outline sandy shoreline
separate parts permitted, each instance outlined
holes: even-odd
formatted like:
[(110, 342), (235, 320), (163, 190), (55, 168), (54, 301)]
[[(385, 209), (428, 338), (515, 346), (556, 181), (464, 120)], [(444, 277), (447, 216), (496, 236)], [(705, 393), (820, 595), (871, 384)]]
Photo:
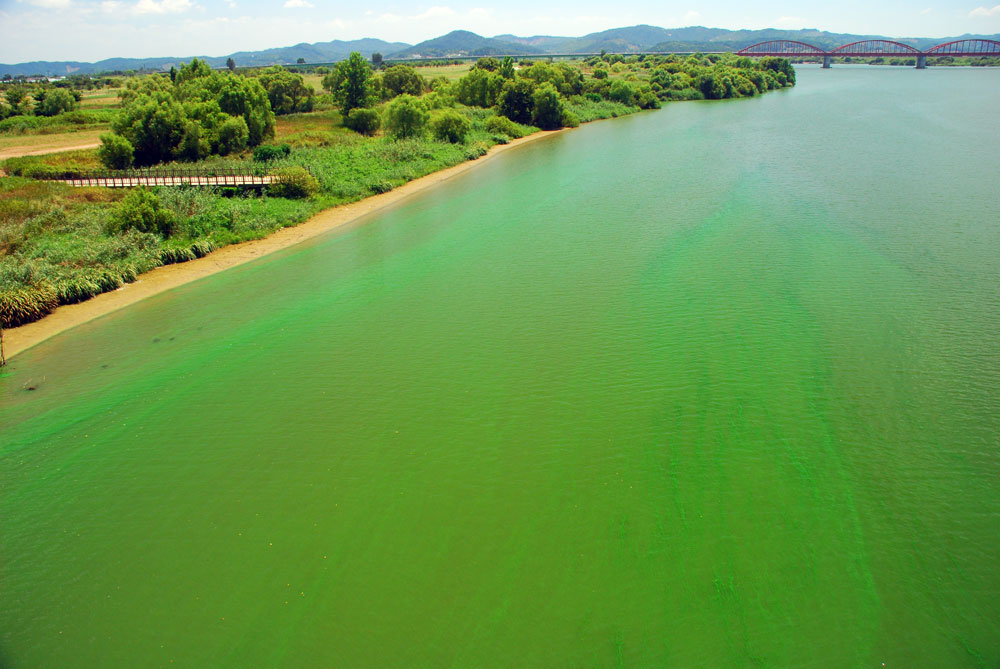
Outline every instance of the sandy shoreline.
[(432, 173), (407, 183), (389, 192), (322, 211), (297, 226), (280, 229), (266, 238), (225, 247), (201, 258), (183, 263), (163, 266), (141, 275), (136, 282), (78, 304), (61, 306), (41, 320), (4, 331), (4, 352), (8, 359), (48, 338), (91, 320), (171, 289), (258, 258), (323, 234), (365, 215), (387, 207), (476, 166), (506, 150), (562, 132), (562, 130), (538, 132), (505, 145), (496, 145), (483, 157)]

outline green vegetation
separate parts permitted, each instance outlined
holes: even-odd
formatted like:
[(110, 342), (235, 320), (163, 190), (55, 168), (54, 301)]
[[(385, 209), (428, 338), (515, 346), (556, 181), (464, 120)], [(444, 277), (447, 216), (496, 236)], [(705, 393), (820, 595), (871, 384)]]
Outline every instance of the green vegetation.
[[(740, 97), (795, 83), (788, 61), (767, 58), (757, 63), (733, 57), (600, 57), (577, 63), (516, 63), (489, 57), (469, 65), (440, 65), (419, 70), (397, 64), (377, 71), (357, 53), (323, 74), (322, 86), (328, 93), (317, 96), (301, 75), (277, 67), (243, 75), (211, 70), (197, 59), (168, 75), (129, 78), (121, 90), (121, 109), (65, 110), (66, 97), (52, 98), (56, 114), (48, 118), (33, 113), (44, 96), (7, 86), (6, 105), (33, 111), (0, 121), (0, 133), (86, 125), (111, 128), (99, 149), (10, 159), (1, 166), (11, 177), (0, 181), (0, 324), (11, 326), (40, 318), (58, 305), (72, 303), (115, 288), (160, 265), (194, 259), (228, 244), (264, 237), (277, 229), (297, 224), (322, 209), (392, 190), (408, 181), (485, 154), (490, 147), (537, 131), (628, 114), (673, 100)], [(118, 169), (162, 163), (167, 170), (193, 160), (207, 169), (264, 166), (277, 178), (261, 193), (190, 187), (122, 190), (72, 187), (31, 177), (52, 178), (106, 166)]]
[(258, 78), (266, 91), (272, 110), (275, 114), (287, 114), (312, 111), (315, 102), (315, 90), (310, 86), (306, 85), (302, 76), (291, 72), (280, 66), (272, 66), (259, 73)]
[(388, 133), (397, 138), (412, 138), (422, 135), (430, 117), (425, 101), (408, 94), (404, 94), (393, 100), (387, 107), (385, 113), (385, 126)]
[(323, 87), (332, 93), (334, 99), (345, 115), (355, 108), (372, 106), (378, 97), (376, 84), (373, 80), (373, 73), (368, 64), (359, 53), (353, 52), (349, 58), (337, 64), (335, 70), (323, 78)]
[[(134, 165), (145, 166), (173, 160), (198, 161), (210, 155), (229, 155), (257, 145), (274, 134), (274, 114), (265, 84), (271, 84), (279, 101), (293, 108), (302, 101), (288, 92), (288, 79), (279, 71), (269, 67), (258, 79), (213, 71), (203, 62), (195, 59), (178, 71), (173, 82), (164, 77), (144, 77), (130, 80), (122, 94), (122, 109), (111, 123), (114, 133), (132, 145)], [(125, 144), (119, 143), (115, 150), (108, 149), (100, 155), (118, 157)]]

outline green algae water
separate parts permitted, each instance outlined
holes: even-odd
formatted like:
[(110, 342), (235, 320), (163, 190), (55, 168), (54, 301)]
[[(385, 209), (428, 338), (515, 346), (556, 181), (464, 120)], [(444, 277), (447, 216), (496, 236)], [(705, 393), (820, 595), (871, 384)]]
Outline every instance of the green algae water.
[(16, 357), (0, 381), (0, 664), (8, 667), (273, 666), (638, 666), (995, 667), (1000, 661), (1000, 150), (1000, 70), (805, 67), (796, 89), (738, 102), (669, 104), (664, 110), (591, 125), (515, 150), (350, 228), (156, 297), (58, 336)]

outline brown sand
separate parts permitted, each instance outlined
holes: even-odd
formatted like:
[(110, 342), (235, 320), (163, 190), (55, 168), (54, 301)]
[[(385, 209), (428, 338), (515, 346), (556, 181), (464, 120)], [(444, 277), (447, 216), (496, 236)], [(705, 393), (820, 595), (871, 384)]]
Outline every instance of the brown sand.
[(320, 235), (370, 213), (377, 211), (472, 168), (508, 149), (547, 137), (562, 131), (536, 132), (508, 144), (493, 146), (487, 155), (419, 178), (387, 193), (373, 196), (357, 202), (325, 210), (296, 226), (279, 230), (266, 238), (225, 247), (199, 259), (160, 267), (141, 275), (136, 282), (78, 304), (62, 306), (41, 320), (4, 331), (4, 349), (7, 359), (59, 333), (157, 294), (258, 258)]

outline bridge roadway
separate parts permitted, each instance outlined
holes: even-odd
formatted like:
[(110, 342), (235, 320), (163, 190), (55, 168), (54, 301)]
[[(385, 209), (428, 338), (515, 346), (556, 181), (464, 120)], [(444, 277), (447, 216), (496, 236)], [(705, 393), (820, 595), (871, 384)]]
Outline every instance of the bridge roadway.
[(736, 52), (738, 55), (752, 57), (776, 56), (781, 57), (796, 57), (811, 56), (823, 59), (823, 68), (830, 68), (834, 57), (911, 57), (915, 59), (917, 69), (925, 69), (928, 57), (1000, 57), (1000, 41), (985, 39), (973, 39), (957, 40), (941, 44), (924, 51), (900, 42), (878, 39), (870, 39), (850, 43), (830, 51), (802, 42), (791, 40), (770, 40), (750, 46)]

